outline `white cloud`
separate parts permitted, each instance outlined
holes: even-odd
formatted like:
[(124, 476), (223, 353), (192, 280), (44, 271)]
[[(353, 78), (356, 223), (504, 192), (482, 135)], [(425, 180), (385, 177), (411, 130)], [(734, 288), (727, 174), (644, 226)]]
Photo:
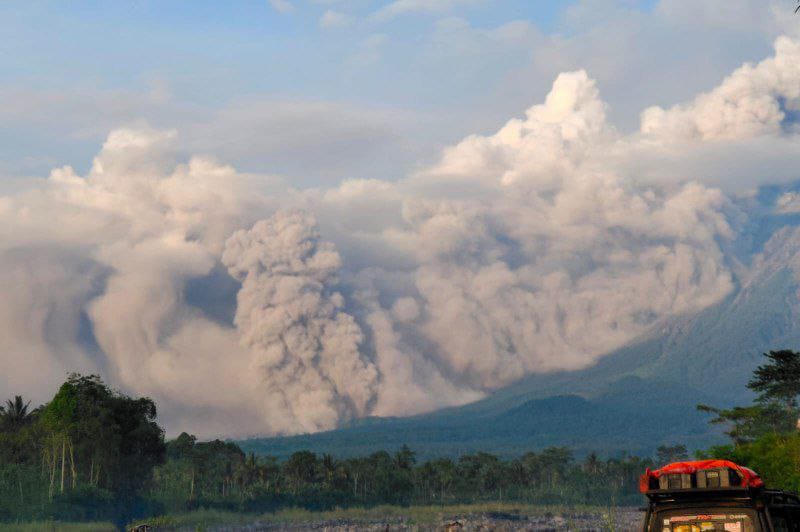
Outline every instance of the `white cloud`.
[[(91, 159), (96, 149), (110, 130), (118, 128), (175, 127), (180, 131), (175, 148), (183, 154), (210, 153), (241, 168), (268, 168), (301, 186), (337, 183), (346, 178), (379, 175), (398, 179), (414, 161), (435, 156), (435, 147), (415, 138), (411, 131), (430, 121), (432, 117), (418, 114), (410, 109), (319, 100), (279, 98), (263, 94), (236, 97), (216, 107), (199, 106), (177, 98), (164, 100), (151, 94), (126, 91), (65, 91), (57, 94), (48, 90), (7, 90), (0, 93), (10, 105), (0, 110), (0, 138), (4, 130), (10, 140), (22, 136), (26, 143), (22, 147), (8, 143), (0, 147), (0, 193), (31, 186), (52, 168), (67, 161), (81, 166)], [(377, 37), (364, 44), (365, 61), (372, 54), (379, 58), (380, 44), (386, 37)], [(30, 153), (25, 157), (19, 157), (18, 151)]]
[(381, 59), (381, 51), (389, 39), (386, 34), (376, 33), (368, 36), (361, 41), (359, 49), (350, 59), (351, 64), (361, 67), (364, 67), (377, 62)]
[[(400, 109), (333, 102), (266, 98), (239, 98), (213, 113), (205, 114), (203, 120), (190, 123), (179, 140), (183, 151), (213, 153), (217, 156), (249, 168), (267, 168), (292, 180), (297, 185), (329, 185), (354, 176), (372, 176), (376, 167), (383, 169), (382, 163), (389, 162), (402, 166), (404, 158), (430, 148), (408, 139), (408, 131), (415, 126), (419, 118), (415, 113)], [(371, 46), (365, 45), (363, 60), (376, 59), (380, 53), (380, 44), (386, 38), (377, 36)]]
[(751, 0), (705, 0), (701, 2), (689, 0), (661, 0), (655, 7), (657, 14), (674, 24), (699, 28), (708, 31), (712, 29), (748, 33), (777, 31), (780, 18), (789, 18), (791, 6), (786, 2), (755, 2)]
[[(450, 65), (459, 63), (458, 73), (471, 68), (477, 73), (469, 80), (474, 84), (481, 83), (478, 72), (496, 71), (483, 91), (491, 96), (474, 106), (491, 116), (507, 116), (511, 110), (529, 102), (532, 94), (538, 95), (546, 91), (546, 82), (562, 71), (585, 69), (596, 79), (610, 107), (610, 115), (618, 126), (627, 131), (635, 130), (642, 108), (656, 104), (663, 106), (685, 100), (716, 85), (722, 77), (745, 61), (755, 61), (767, 54), (774, 39), (780, 34), (797, 35), (796, 18), (791, 16), (791, 6), (783, 0), (735, 0), (728, 2), (713, 0), (661, 0), (651, 9), (643, 9), (635, 2), (620, 2), (612, 0), (581, 0), (571, 5), (554, 29), (507, 51), (505, 55), (495, 55), (490, 48), (481, 48), (484, 28), (468, 25), (458, 35), (465, 53), (444, 58)], [(429, 45), (427, 57), (440, 49), (438, 40)], [(459, 42), (454, 34), (450, 41)]]
[(332, 10), (326, 10), (324, 14), (320, 17), (319, 24), (321, 28), (337, 28), (346, 27), (352, 24), (353, 20), (351, 16)]
[(782, 214), (796, 214), (800, 213), (800, 195), (796, 192), (788, 192), (781, 195), (776, 202), (775, 209), (776, 212)]
[(721, 139), (732, 139), (765, 135), (779, 135), (786, 119), (786, 110), (795, 111), (800, 97), (800, 44), (786, 37), (781, 37), (776, 42), (776, 55), (756, 65), (746, 65), (738, 69), (713, 90), (699, 96), (688, 105), (677, 105), (668, 110), (657, 107), (648, 108), (642, 114), (642, 131), (649, 136), (670, 142), (694, 139), (710, 140)]
[(294, 5), (288, 0), (268, 0), (273, 9), (281, 13), (286, 14), (293, 12), (295, 9)]
[(378, 20), (388, 20), (399, 16), (417, 12), (438, 13), (442, 13), (447, 12), (459, 7), (481, 4), (483, 0), (394, 0), (377, 11), (371, 16)]

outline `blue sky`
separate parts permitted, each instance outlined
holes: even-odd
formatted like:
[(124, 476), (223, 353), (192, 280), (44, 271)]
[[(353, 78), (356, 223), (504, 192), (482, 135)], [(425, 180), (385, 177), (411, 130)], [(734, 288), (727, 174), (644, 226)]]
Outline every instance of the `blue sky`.
[[(0, 92), (8, 106), (0, 115), (0, 190), (14, 188), (65, 163), (84, 171), (110, 128), (139, 123), (178, 131), (186, 151), (210, 152), (244, 169), (283, 174), (301, 186), (327, 184), (352, 176), (396, 179), (431, 161), (441, 147), (473, 132), (488, 132), (540, 100), (561, 70), (585, 68), (597, 79), (619, 127), (631, 129), (644, 105), (672, 103), (716, 84), (733, 66), (766, 54), (776, 31), (747, 15), (746, 0), (724, 3), (711, 0), (687, 4), (685, 0), (575, 0), (262, 0), (258, 1), (5, 2), (0, 5)], [(723, 17), (700, 26), (682, 5), (708, 5), (702, 16)]]
[[(56, 2), (3, 3), (0, 7), (0, 28), (5, 38), (0, 79), (3, 83), (40, 88), (146, 89), (155, 82), (167, 83), (177, 93), (199, 103), (218, 103), (236, 95), (268, 92), (296, 97), (350, 99), (380, 103), (407, 101), (420, 92), (432, 93), (400, 72), (388, 78), (369, 75), (386, 67), (419, 67), (412, 49), (434, 30), (439, 19), (455, 14), (473, 26), (491, 28), (516, 20), (525, 20), (546, 31), (552, 29), (569, 2), (506, 1), (497, 3), (477, 2), (461, 9), (412, 12), (384, 20), (372, 20), (380, 6), (390, 2), (299, 2), (288, 12), (278, 11), (267, 0), (240, 2), (79, 2), (75, 5)], [(381, 34), (382, 64), (358, 64), (357, 58), (369, 45), (369, 37)], [(341, 15), (341, 27), (320, 28), (320, 19), (329, 11)]]

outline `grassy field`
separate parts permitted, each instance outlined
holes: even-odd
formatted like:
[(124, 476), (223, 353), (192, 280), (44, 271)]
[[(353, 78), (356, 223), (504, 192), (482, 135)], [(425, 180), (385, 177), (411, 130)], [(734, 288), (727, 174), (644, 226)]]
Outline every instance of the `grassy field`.
[(577, 514), (595, 514), (613, 517), (614, 509), (598, 507), (581, 507), (541, 506), (507, 503), (488, 503), (464, 505), (399, 507), (395, 506), (379, 506), (368, 508), (352, 508), (321, 512), (316, 512), (300, 509), (286, 509), (274, 513), (259, 515), (250, 515), (211, 510), (200, 510), (189, 513), (163, 516), (145, 521), (157, 527), (172, 528), (192, 527), (201, 528), (218, 525), (229, 525), (259, 523), (271, 523), (294, 524), (327, 522), (370, 523), (380, 522), (424, 525), (435, 524), (462, 517), (491, 514), (537, 516), (567, 516)]
[[(395, 506), (379, 506), (368, 508), (352, 508), (321, 512), (316, 512), (300, 509), (286, 509), (273, 513), (257, 515), (203, 509), (187, 513), (166, 515), (137, 522), (133, 524), (147, 523), (159, 529), (187, 529), (201, 530), (220, 525), (243, 525), (256, 523), (298, 525), (306, 523), (330, 523), (370, 524), (379, 523), (413, 525), (435, 525), (452, 520), (484, 515), (493, 515), (543, 517), (561, 516), (565, 517), (594, 514), (602, 521), (608, 520), (613, 521), (616, 509), (611, 508), (583, 506), (574, 507), (530, 505), (515, 503), (484, 503), (464, 505), (399, 507)], [(103, 532), (116, 530), (110, 523), (77, 523), (38, 522), (21, 524), (0, 524), (0, 532), (79, 532)]]
[(0, 532), (116, 532), (115, 527), (110, 523), (63, 523), (51, 521), (19, 524), (0, 524)]

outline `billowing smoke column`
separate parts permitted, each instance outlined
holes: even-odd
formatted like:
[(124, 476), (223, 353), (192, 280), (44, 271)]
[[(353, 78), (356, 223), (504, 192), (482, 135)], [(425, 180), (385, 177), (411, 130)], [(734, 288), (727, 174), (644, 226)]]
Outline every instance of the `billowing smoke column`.
[(594, 83), (583, 71), (560, 75), (545, 103), (531, 108), (525, 120), (513, 120), (491, 137), (471, 137), (447, 151), (442, 162), (418, 179), (423, 187), (432, 180), (449, 183), (454, 190), (469, 188), (482, 192), (474, 198), (446, 201), (406, 202), (407, 219), (416, 232), (419, 266), (414, 275), (415, 287), (426, 303), (425, 334), (440, 347), (435, 355), (451, 374), (484, 391), (505, 385), (531, 372), (584, 367), (598, 356), (631, 340), (660, 318), (706, 307), (733, 288), (717, 240), (732, 236), (721, 210), (726, 201), (721, 192), (693, 183), (642, 184), (606, 166), (597, 149), (612, 149), (619, 141), (605, 121), (604, 107)]
[[(762, 184), (795, 180), (800, 138), (790, 119), (800, 106), (800, 44), (785, 38), (777, 40), (775, 57), (737, 70), (717, 88), (684, 105), (645, 110), (640, 131), (623, 136), (610, 125), (594, 82), (583, 71), (560, 74), (546, 100), (489, 136), (474, 135), (445, 150), (439, 163), (402, 181), (351, 180), (329, 189), (295, 190), (273, 176), (244, 174), (204, 157), (176, 164), (171, 145), (174, 134), (147, 130), (112, 131), (86, 177), (68, 167), (56, 169), (41, 187), (0, 200), (0, 396), (23, 391), (44, 400), (68, 371), (98, 372), (126, 391), (154, 396), (170, 431), (189, 430), (204, 436), (291, 433), (328, 429), (357, 416), (410, 414), (471, 401), (531, 373), (583, 367), (656, 328), (664, 319), (710, 306), (733, 290), (732, 249), (745, 215), (732, 200)], [(795, 212), (796, 197), (784, 195), (774, 209)]]
[(329, 289), (341, 265), (340, 257), (330, 243), (320, 242), (314, 219), (300, 211), (278, 213), (269, 219), (260, 221), (250, 229), (236, 232), (227, 241), (222, 259), (230, 274), (243, 284), (237, 298), (235, 322), (242, 345), (252, 353), (251, 370), (263, 379), (262, 386), (268, 397), (265, 405), (278, 410), (276, 418), (295, 420), (291, 429), (310, 432), (333, 428), (342, 420), (365, 415), (376, 393), (377, 372), (373, 364), (363, 359), (359, 349), (365, 337), (353, 317), (343, 311), (344, 301), (342, 295)]

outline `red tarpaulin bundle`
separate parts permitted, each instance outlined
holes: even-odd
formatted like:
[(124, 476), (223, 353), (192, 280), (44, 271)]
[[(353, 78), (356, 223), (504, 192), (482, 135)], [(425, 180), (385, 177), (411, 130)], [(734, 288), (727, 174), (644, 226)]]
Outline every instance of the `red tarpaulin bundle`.
[(650, 491), (650, 479), (657, 479), (663, 475), (670, 474), (693, 474), (701, 470), (724, 468), (728, 468), (738, 472), (742, 480), (740, 488), (758, 488), (764, 485), (757, 473), (750, 469), (739, 465), (727, 460), (704, 460), (702, 461), (694, 461), (678, 462), (667, 465), (659, 469), (652, 471), (648, 468), (645, 473), (640, 478), (640, 491), (643, 493)]

